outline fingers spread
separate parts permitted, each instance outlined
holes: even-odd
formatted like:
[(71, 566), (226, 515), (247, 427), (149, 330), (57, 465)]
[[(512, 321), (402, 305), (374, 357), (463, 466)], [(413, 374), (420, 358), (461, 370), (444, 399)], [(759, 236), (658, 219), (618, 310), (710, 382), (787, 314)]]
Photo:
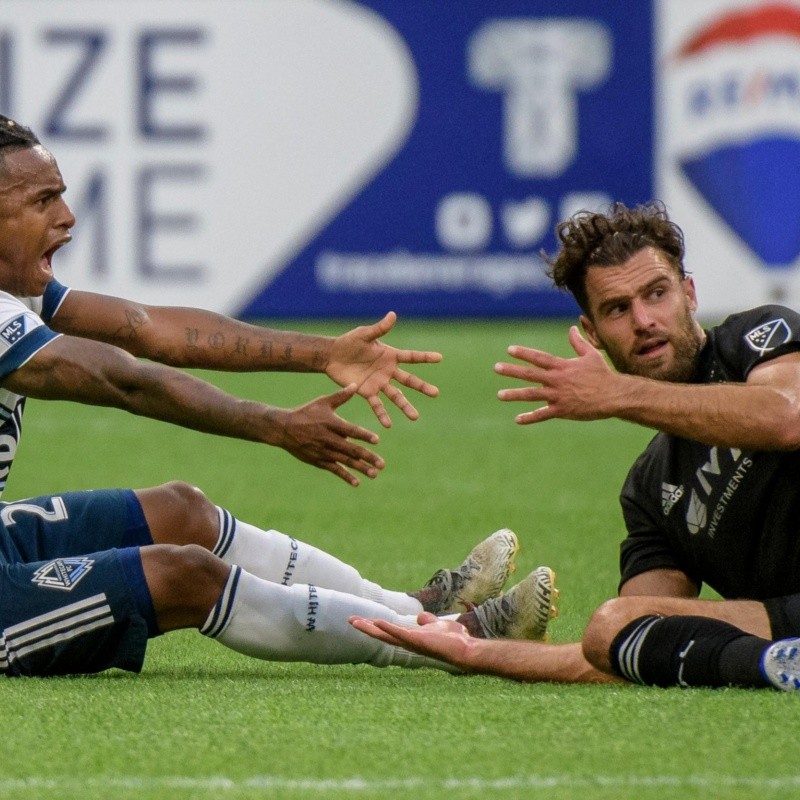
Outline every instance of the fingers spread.
[(494, 370), (495, 372), (506, 377), (516, 378), (530, 382), (541, 382), (541, 380), (546, 374), (546, 370), (540, 368), (506, 363), (496, 363)]
[(522, 425), (531, 424), (555, 418), (557, 415), (550, 406), (544, 406), (533, 411), (520, 414), (515, 418), (516, 423)]
[(384, 388), (384, 395), (392, 402), (411, 420), (415, 420), (419, 418), (419, 414), (417, 410), (405, 397), (401, 390), (390, 384)]
[(391, 631), (384, 630), (380, 624), (383, 620), (371, 620), (360, 617), (354, 616), (349, 618), (349, 623), (358, 630), (374, 638), (391, 645), (403, 647), (403, 642), (395, 637)]
[(395, 355), (399, 363), (439, 363), (442, 359), (442, 354), (438, 352), (434, 351), (400, 350), (395, 350)]
[(438, 387), (425, 381), (419, 377), (402, 369), (397, 368), (393, 375), (394, 380), (402, 385), (420, 392), (428, 396), (433, 397), (438, 396), (439, 392)]
[(336, 409), (348, 401), (357, 391), (358, 387), (356, 383), (352, 383), (327, 396), (331, 408)]
[(550, 367), (561, 359), (547, 352), (532, 348), (516, 345), (509, 346), (507, 351), (512, 357), (532, 364), (536, 366), (547, 368)]
[(392, 328), (396, 322), (397, 316), (395, 312), (390, 311), (378, 322), (364, 328), (365, 338), (368, 341), (373, 341), (387, 334)]
[(357, 477), (336, 463), (320, 464), (320, 466), (324, 469), (332, 473), (346, 482), (353, 487), (357, 487), (361, 484)]

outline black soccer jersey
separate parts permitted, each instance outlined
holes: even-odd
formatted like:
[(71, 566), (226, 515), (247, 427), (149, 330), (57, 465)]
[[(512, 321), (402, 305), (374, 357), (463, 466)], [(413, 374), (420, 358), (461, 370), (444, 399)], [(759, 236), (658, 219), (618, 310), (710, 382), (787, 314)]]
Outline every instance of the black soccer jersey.
[[(705, 582), (727, 599), (741, 598), (762, 599), (800, 592), (800, 452), (757, 452), (711, 446), (659, 432), (631, 468), (620, 497), (628, 535), (621, 545), (621, 583), (650, 569), (673, 568), (681, 570), (699, 585)], [(744, 382), (753, 366), (800, 348), (800, 315), (785, 307), (769, 305), (734, 315), (708, 332), (708, 340), (701, 354), (695, 383)]]

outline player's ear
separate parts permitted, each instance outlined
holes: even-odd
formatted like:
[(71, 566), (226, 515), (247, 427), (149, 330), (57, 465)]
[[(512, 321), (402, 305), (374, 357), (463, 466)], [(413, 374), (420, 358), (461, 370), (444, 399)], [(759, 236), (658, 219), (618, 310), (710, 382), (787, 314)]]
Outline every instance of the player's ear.
[(696, 289), (693, 278), (687, 275), (683, 279), (683, 289), (689, 301), (689, 305), (692, 313), (696, 312), (698, 305), (697, 300)]
[(585, 315), (581, 315), (579, 319), (582, 328), (587, 339), (592, 346), (598, 349), (603, 349), (601, 343), (596, 334), (596, 330), (590, 318)]

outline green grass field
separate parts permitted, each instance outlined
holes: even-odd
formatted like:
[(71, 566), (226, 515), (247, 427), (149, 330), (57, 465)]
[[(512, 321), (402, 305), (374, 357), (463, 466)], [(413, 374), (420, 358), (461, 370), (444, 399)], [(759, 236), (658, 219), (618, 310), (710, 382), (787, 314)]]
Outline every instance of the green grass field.
[[(487, 677), (453, 677), (435, 671), (273, 664), (250, 660), (188, 631), (153, 641), (141, 676), (115, 672), (85, 678), (0, 680), (0, 705), (5, 731), (0, 747), (0, 798), (366, 798), (659, 798), (799, 798), (797, 697), (768, 691), (692, 690), (518, 684)], [(417, 370), (442, 388), (439, 399), (413, 398), (423, 417), (411, 424), (396, 411), (379, 447), (388, 464), (380, 478), (355, 489), (276, 450), (205, 436), (111, 411), (58, 403), (29, 402), (23, 441), (4, 500), (81, 488), (151, 485), (177, 477), (194, 483), (241, 518), (304, 538), (354, 564), (365, 576), (398, 590), (417, 588), (440, 566), (457, 564), (474, 543), (501, 526), (513, 527), (523, 543), (516, 580), (543, 562), (558, 571), (562, 613), (551, 629), (556, 642), (577, 638), (593, 608), (616, 590), (618, 543), (623, 533), (616, 495), (631, 462), (651, 433), (616, 421), (586, 424), (557, 421), (533, 427), (517, 427), (512, 419), (522, 406), (497, 402), (495, 390), (509, 384), (491, 371), (510, 343), (524, 343), (566, 353), (566, 324), (502, 323), (402, 323), (387, 341), (400, 346), (440, 349), (446, 360)], [(303, 375), (222, 375), (213, 380), (234, 393), (292, 406), (332, 389), (324, 377)], [(378, 429), (366, 403), (357, 399), (343, 408), (343, 416)], [(338, 332), (349, 326), (320, 322), (312, 330)]]

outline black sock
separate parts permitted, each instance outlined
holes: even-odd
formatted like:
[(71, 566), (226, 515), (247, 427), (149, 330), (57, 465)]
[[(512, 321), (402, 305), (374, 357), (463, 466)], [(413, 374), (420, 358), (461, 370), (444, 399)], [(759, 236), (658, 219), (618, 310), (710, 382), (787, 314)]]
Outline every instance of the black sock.
[(618, 674), (633, 682), (664, 687), (680, 685), (716, 687), (733, 685), (755, 687), (769, 686), (760, 671), (761, 655), (770, 642), (748, 634), (728, 623), (706, 617), (692, 616), (663, 617), (651, 615), (641, 617), (628, 624), (616, 637), (610, 648), (611, 662)]

